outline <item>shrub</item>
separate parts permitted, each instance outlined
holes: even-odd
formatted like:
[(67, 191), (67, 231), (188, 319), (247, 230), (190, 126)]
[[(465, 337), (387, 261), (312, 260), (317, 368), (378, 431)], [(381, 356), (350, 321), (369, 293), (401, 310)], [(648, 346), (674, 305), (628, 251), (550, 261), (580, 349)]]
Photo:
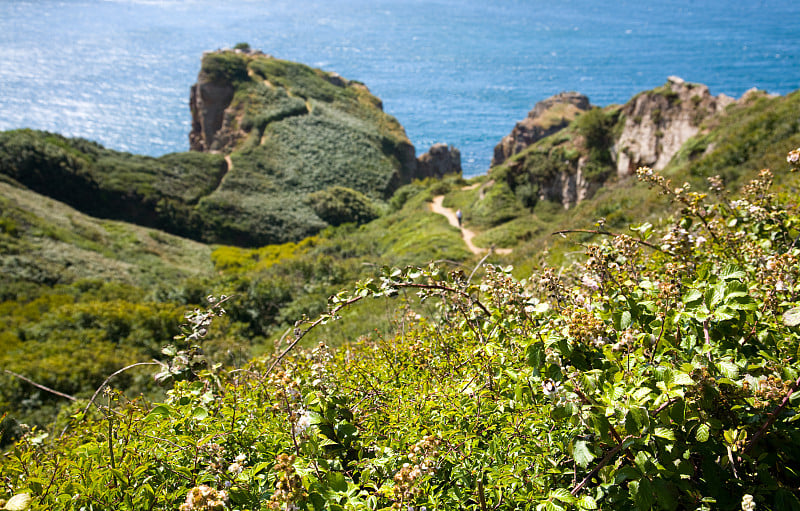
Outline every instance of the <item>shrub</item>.
[(223, 52), (214, 52), (208, 53), (203, 56), (201, 67), (201, 71), (206, 74), (211, 81), (225, 82), (235, 84), (249, 80), (247, 69), (248, 65), (248, 58), (241, 54), (229, 51)]
[(378, 210), (369, 198), (362, 193), (343, 186), (336, 186), (309, 194), (307, 200), (316, 214), (323, 220), (331, 225), (336, 226), (346, 223), (355, 223), (359, 225), (371, 221), (379, 216)]

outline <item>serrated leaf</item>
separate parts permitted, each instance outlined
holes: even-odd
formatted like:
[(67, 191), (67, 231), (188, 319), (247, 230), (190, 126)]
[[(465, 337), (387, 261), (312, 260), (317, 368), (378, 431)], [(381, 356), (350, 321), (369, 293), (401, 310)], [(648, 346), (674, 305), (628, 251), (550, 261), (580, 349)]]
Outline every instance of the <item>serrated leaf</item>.
[(577, 502), (578, 507), (582, 509), (591, 510), (598, 509), (598, 506), (594, 498), (588, 495), (587, 495), (580, 498)]
[(556, 499), (562, 502), (569, 503), (573, 503), (575, 499), (567, 489), (563, 488), (556, 488), (549, 492), (548, 498), (552, 499)]
[(669, 440), (675, 440), (675, 436), (673, 431), (667, 428), (659, 427), (654, 429), (654, 434), (656, 437), (663, 438)]
[(783, 321), (784, 325), (792, 327), (800, 325), (800, 307), (795, 307), (784, 312), (783, 317)]
[(700, 424), (697, 429), (695, 433), (696, 438), (698, 442), (705, 442), (709, 439), (710, 433), (710, 427), (706, 424)]
[(733, 265), (728, 265), (719, 273), (719, 277), (724, 280), (728, 280), (737, 279), (741, 280), (746, 278), (746, 273), (739, 268)]
[(719, 368), (721, 373), (727, 378), (734, 379), (738, 378), (739, 369), (737, 365), (732, 362), (728, 361), (721, 361), (717, 364)]
[(591, 462), (595, 457), (589, 448), (586, 441), (580, 440), (575, 443), (573, 451), (573, 455), (576, 463), (582, 468), (586, 468)]
[(694, 385), (694, 381), (689, 375), (685, 373), (680, 372), (675, 374), (674, 375), (674, 384), (683, 386), (688, 385)]

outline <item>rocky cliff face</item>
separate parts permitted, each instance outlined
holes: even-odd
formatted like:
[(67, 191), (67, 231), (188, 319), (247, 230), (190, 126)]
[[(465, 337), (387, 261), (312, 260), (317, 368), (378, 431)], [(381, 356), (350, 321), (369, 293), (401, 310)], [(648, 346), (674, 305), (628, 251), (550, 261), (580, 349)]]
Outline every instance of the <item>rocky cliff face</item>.
[(541, 139), (563, 129), (581, 112), (591, 108), (588, 98), (584, 95), (574, 92), (562, 92), (547, 99), (537, 103), (524, 120), (517, 123), (509, 135), (505, 136), (495, 148), (492, 163), (493, 167), (501, 164), (514, 155)]
[(563, 93), (539, 103), (495, 149), (492, 174), (501, 175), (522, 202), (531, 208), (539, 199), (561, 203), (566, 209), (590, 197), (611, 176), (625, 177), (634, 173), (639, 166), (649, 166), (657, 170), (663, 169), (686, 141), (697, 134), (703, 121), (708, 117), (722, 113), (735, 100), (724, 95), (712, 96), (705, 85), (692, 84), (671, 76), (664, 86), (638, 94), (622, 107), (614, 106), (603, 109), (591, 109), (587, 97), (574, 93)]
[(235, 90), (231, 83), (217, 83), (199, 78), (197, 83), (190, 88), (190, 106), (192, 117), (192, 130), (189, 135), (190, 143), (190, 150), (206, 152), (217, 151), (226, 142), (230, 143), (229, 137), (220, 136), (226, 111), (232, 100)]
[(637, 95), (623, 107), (624, 125), (619, 136), (611, 147), (611, 154), (615, 161), (617, 174), (622, 177), (633, 174), (639, 166), (648, 166), (656, 170), (663, 169), (686, 141), (698, 133), (700, 124), (707, 117), (723, 110), (735, 100), (725, 95), (713, 96), (705, 85), (688, 83), (677, 77), (670, 77), (664, 86)]
[(417, 159), (417, 173), (424, 176), (440, 178), (447, 174), (461, 174), (462, 170), (461, 163), (460, 152), (457, 148), (441, 143), (432, 145), (427, 153), (425, 153)]

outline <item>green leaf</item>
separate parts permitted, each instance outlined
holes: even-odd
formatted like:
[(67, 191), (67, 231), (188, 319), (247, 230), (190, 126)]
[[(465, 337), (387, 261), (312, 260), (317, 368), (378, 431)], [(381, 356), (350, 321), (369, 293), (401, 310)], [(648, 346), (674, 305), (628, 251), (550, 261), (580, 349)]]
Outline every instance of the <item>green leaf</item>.
[(622, 330), (629, 328), (632, 322), (632, 317), (630, 311), (626, 310), (622, 312), (620, 319), (620, 325), (619, 329)]
[(575, 499), (567, 489), (563, 488), (557, 488), (550, 491), (548, 497), (548, 498), (552, 499), (556, 499), (562, 502), (569, 503), (573, 503)]
[(709, 439), (710, 433), (710, 427), (706, 424), (700, 424), (697, 429), (695, 433), (696, 438), (698, 442), (705, 442)]
[[(653, 489), (650, 481), (646, 478), (642, 478), (639, 482), (637, 490), (634, 496), (636, 504), (640, 510), (648, 510), (652, 508), (654, 503), (653, 499), (654, 495)], [(633, 481), (630, 485), (634, 485)]]
[(202, 420), (208, 417), (208, 412), (205, 408), (201, 407), (197, 407), (192, 410), (192, 417), (197, 420)]
[(634, 481), (639, 479), (641, 475), (637, 470), (630, 466), (627, 465), (620, 468), (615, 474), (614, 479), (615, 484), (619, 484), (627, 480), (632, 480)]
[(689, 375), (685, 373), (680, 372), (675, 374), (674, 375), (674, 384), (683, 386), (690, 385), (694, 385), (694, 381)]
[(667, 428), (659, 427), (654, 429), (654, 434), (656, 437), (663, 438), (669, 440), (675, 440), (675, 435), (673, 431)]
[(154, 408), (148, 413), (147, 418), (153, 417), (154, 416), (158, 416), (169, 417), (170, 413), (170, 408), (165, 405), (159, 405)]
[(589, 510), (594, 510), (599, 508), (594, 498), (588, 495), (586, 495), (577, 500), (577, 504), (579, 508)]
[(726, 377), (732, 379), (736, 379), (739, 373), (739, 369), (737, 365), (730, 361), (726, 361), (722, 360), (717, 364), (721, 373)]
[(726, 291), (724, 282), (720, 282), (714, 286), (705, 293), (705, 302), (708, 308), (712, 310), (716, 307), (715, 306), (721, 302), (725, 296), (725, 291)]
[[(683, 302), (687, 305), (688, 308), (693, 308), (700, 304), (700, 302), (703, 296), (699, 290), (695, 289), (691, 289), (683, 298)], [(688, 307), (691, 303), (693, 307)]]
[(800, 325), (800, 307), (795, 307), (784, 312), (783, 317), (783, 321), (784, 325), (792, 327)]
[(586, 468), (591, 461), (595, 458), (595, 456), (588, 447), (587, 442), (582, 440), (578, 440), (580, 441), (575, 442), (573, 453), (575, 461), (581, 468)]
[(29, 507), (31, 502), (31, 498), (30, 494), (26, 493), (22, 493), (14, 496), (10, 499), (8, 501), (3, 509), (7, 510), (20, 511), (25, 511)]
[(734, 265), (728, 265), (719, 273), (719, 277), (723, 280), (728, 280), (737, 279), (741, 280), (746, 278), (746, 273), (741, 269)]
[(335, 491), (339, 492), (343, 492), (347, 491), (347, 483), (343, 474), (339, 472), (331, 471), (327, 475), (328, 482), (331, 488)]

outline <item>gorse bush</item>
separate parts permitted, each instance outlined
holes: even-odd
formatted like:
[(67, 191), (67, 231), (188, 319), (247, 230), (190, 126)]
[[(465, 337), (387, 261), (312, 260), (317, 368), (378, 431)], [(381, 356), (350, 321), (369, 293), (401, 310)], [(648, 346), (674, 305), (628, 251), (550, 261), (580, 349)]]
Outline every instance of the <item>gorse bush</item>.
[[(800, 430), (797, 426), (798, 386), (800, 211), (769, 193), (773, 175), (765, 169), (733, 200), (717, 179), (710, 180), (712, 196), (675, 185), (647, 168), (638, 175), (681, 207), (673, 220), (658, 228), (648, 224), (633, 226), (629, 234), (616, 234), (599, 225), (594, 232), (605, 239), (588, 245), (584, 261), (564, 271), (546, 267), (522, 282), (512, 277), (509, 268), (486, 266), (479, 277), (438, 267), (390, 269), (330, 298), (327, 310), (314, 321), (301, 319), (284, 335), (279, 352), (233, 370), (203, 362), (201, 347), (223, 312), (217, 299), (190, 313), (175, 346), (168, 348), (159, 378), (175, 382), (163, 403), (132, 401), (110, 389), (79, 405), (49, 437), (34, 429), (4, 455), (0, 468), (0, 498), (30, 499), (34, 508), (61, 509), (527, 509), (546, 510), (585, 509), (799, 509)], [(313, 349), (296, 348), (311, 330), (339, 318), (358, 301), (387, 300), (415, 292), (421, 300), (397, 306), (395, 336), (366, 335), (335, 351), (322, 344)]]

